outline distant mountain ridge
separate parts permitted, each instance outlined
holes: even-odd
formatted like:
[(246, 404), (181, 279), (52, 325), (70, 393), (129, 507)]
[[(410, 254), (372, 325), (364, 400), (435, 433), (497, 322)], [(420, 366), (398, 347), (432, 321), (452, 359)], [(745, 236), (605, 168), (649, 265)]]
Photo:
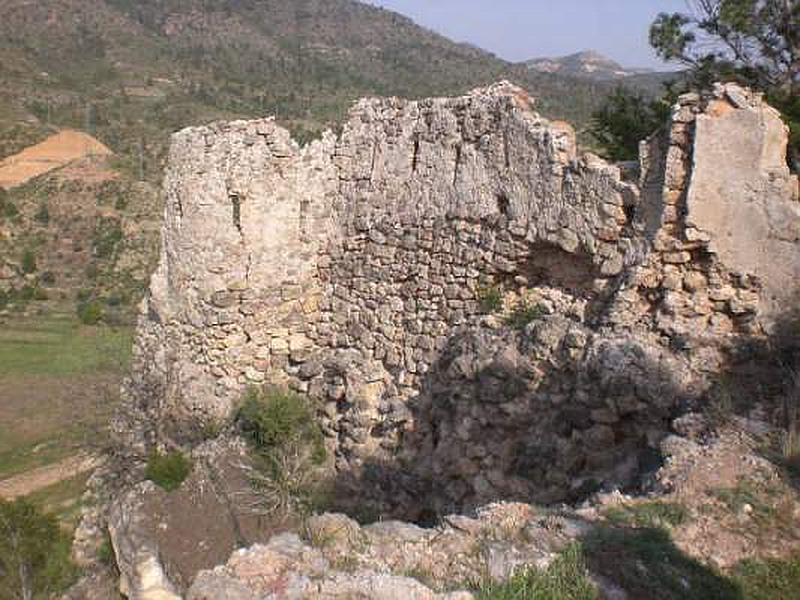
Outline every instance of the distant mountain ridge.
[(615, 61), (595, 51), (588, 50), (564, 56), (553, 58), (537, 58), (529, 60), (523, 63), (530, 71), (546, 73), (566, 75), (597, 80), (618, 80), (638, 75), (653, 74), (657, 73), (652, 69), (634, 68), (626, 68)]

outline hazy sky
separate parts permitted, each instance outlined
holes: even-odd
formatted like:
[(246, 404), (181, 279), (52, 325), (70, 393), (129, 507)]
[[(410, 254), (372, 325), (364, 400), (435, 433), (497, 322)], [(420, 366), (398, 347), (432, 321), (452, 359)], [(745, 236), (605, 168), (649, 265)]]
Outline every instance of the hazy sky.
[(647, 38), (650, 23), (659, 12), (683, 11), (686, 7), (686, 0), (365, 0), (409, 16), (418, 23), (435, 30), (455, 40), (473, 43), (508, 60), (517, 61), (543, 56), (559, 56), (586, 49), (596, 50), (616, 60), (626, 67), (658, 67), (662, 65), (650, 50)]

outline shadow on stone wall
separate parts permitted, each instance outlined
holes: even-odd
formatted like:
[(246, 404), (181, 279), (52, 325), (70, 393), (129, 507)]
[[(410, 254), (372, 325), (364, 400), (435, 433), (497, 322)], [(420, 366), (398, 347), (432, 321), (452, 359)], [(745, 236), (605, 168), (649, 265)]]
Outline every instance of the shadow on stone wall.
[[(602, 336), (560, 315), (543, 317), (520, 331), (505, 327), (456, 331), (422, 382), (421, 394), (408, 403), (410, 427), (406, 429), (391, 459), (368, 459), (357, 469), (339, 474), (334, 487), (335, 507), (365, 520), (391, 517), (432, 525), (443, 515), (464, 512), (495, 500), (515, 500), (546, 504), (580, 502), (597, 491), (615, 489), (639, 491), (661, 465), (660, 441), (671, 432), (671, 421), (688, 411), (701, 410), (723, 419), (752, 414), (753, 409), (782, 436), (771, 450), (771, 459), (788, 467), (788, 473), (800, 476), (800, 315), (794, 310), (785, 312), (771, 336), (755, 335), (741, 338), (728, 353), (721, 374), (704, 379), (691, 372), (679, 355), (632, 336)], [(797, 446), (787, 449), (786, 439)]]
[(409, 402), (410, 422), (391, 460), (366, 460), (358, 469), (338, 475), (334, 495), (342, 510), (366, 520), (385, 516), (432, 524), (440, 516), (468, 510), (498, 499), (545, 503), (576, 502), (603, 488), (630, 488), (659, 466), (658, 444), (668, 431), (672, 419), (698, 402), (698, 393), (687, 371), (663, 350), (630, 337), (603, 337), (564, 317), (555, 315), (536, 320), (521, 331), (505, 327), (458, 331), (451, 337), (437, 361), (423, 379), (420, 395)]

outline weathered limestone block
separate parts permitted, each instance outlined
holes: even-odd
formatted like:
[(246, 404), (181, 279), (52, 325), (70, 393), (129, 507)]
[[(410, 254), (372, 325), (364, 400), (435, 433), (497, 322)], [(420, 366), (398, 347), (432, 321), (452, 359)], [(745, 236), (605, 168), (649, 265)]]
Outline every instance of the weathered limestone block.
[(167, 577), (160, 560), (158, 548), (152, 537), (152, 527), (142, 509), (143, 497), (154, 484), (147, 482), (127, 492), (125, 497), (119, 499), (110, 511), (108, 527), (120, 573), (120, 592), (131, 600), (177, 600), (181, 598)]
[(718, 87), (708, 109), (696, 117), (691, 178), (687, 196), (686, 226), (702, 233), (708, 240), (708, 249), (731, 270), (756, 276), (761, 282), (763, 311), (775, 314), (790, 301), (797, 286), (786, 283), (800, 281), (800, 262), (797, 257), (800, 240), (800, 204), (797, 200), (797, 177), (790, 174), (786, 161), (788, 130), (778, 112), (764, 103), (757, 95), (732, 84)]

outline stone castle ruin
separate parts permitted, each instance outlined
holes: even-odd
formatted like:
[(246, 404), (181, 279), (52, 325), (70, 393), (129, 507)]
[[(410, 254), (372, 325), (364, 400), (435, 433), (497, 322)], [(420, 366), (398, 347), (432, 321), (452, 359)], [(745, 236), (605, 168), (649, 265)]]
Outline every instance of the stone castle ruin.
[(547, 503), (576, 500), (604, 486), (629, 486), (658, 459), (657, 447), (676, 415), (703, 401), (712, 377), (724, 368), (727, 353), (741, 338), (766, 333), (800, 286), (800, 210), (796, 180), (785, 165), (787, 127), (761, 97), (734, 85), (721, 85), (709, 96), (686, 95), (675, 107), (668, 128), (643, 145), (638, 182), (623, 178), (620, 168), (589, 154), (579, 155), (571, 127), (539, 117), (525, 91), (502, 82), (459, 98), (360, 100), (339, 137), (330, 133), (301, 149), (274, 120), (241, 121), (187, 129), (174, 136), (165, 184), (166, 205), (161, 256), (139, 324), (133, 377), (126, 390), (130, 410), (125, 428), (131, 447), (191, 443), (204, 428), (229, 418), (248, 385), (286, 386), (313, 399), (342, 483), (360, 503), (372, 502), (376, 511), (418, 521), (506, 497)]

